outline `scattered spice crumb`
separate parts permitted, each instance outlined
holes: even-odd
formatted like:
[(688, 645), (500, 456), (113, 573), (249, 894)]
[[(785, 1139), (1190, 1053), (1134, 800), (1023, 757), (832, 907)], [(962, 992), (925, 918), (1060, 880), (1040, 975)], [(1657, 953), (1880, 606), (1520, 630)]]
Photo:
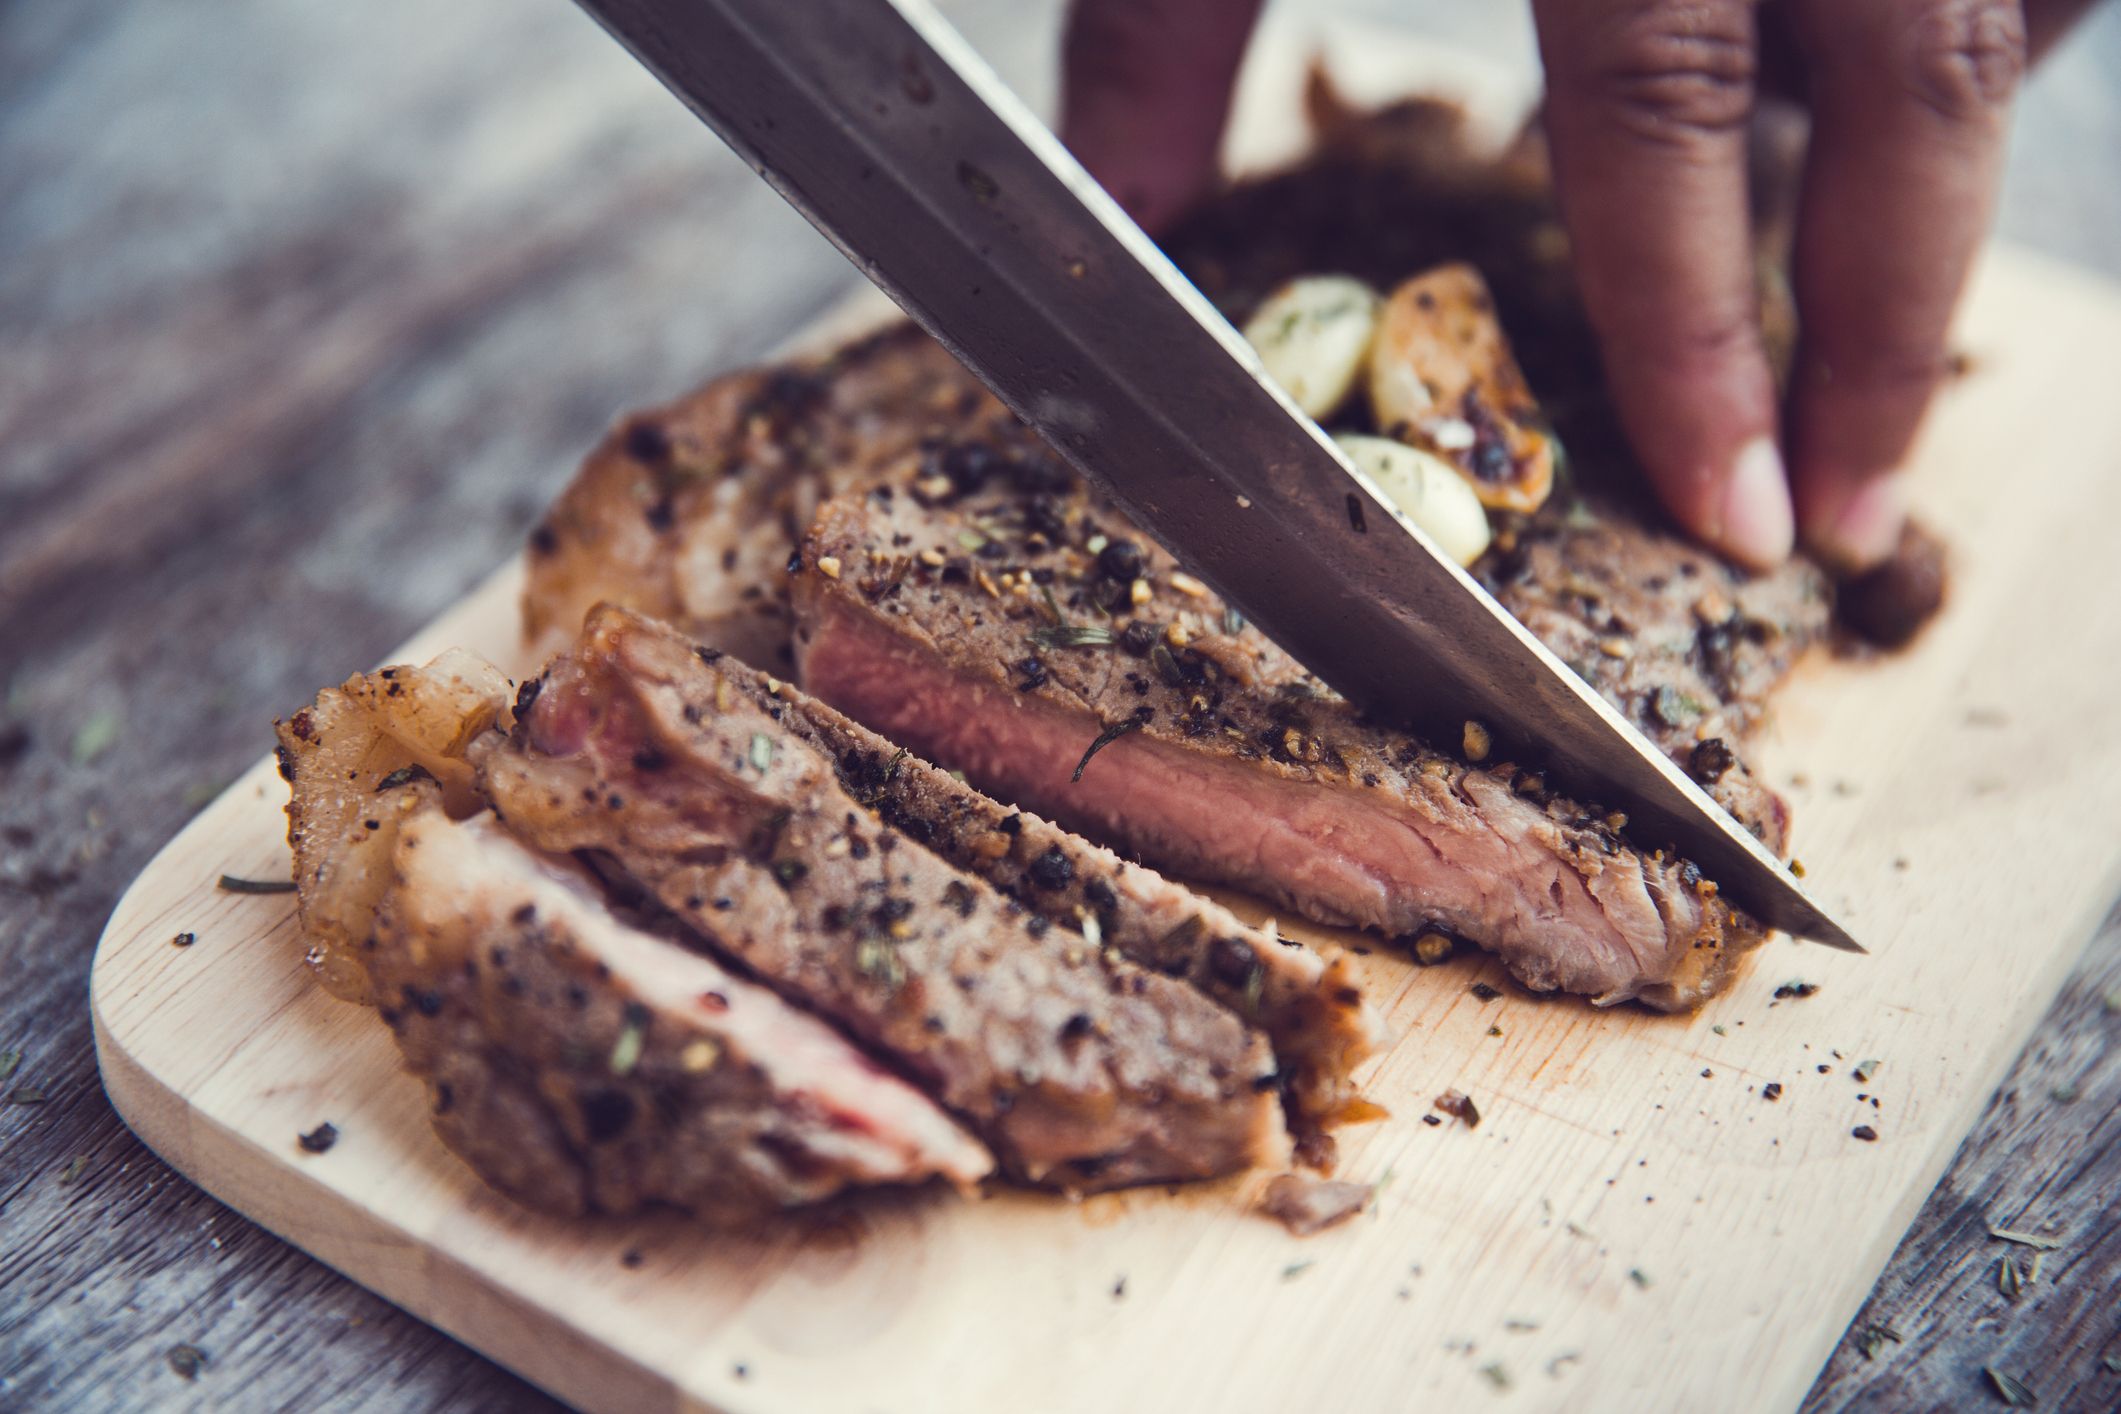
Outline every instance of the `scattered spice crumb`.
[(1903, 1344), (1903, 1338), (1891, 1328), (1877, 1325), (1867, 1325), (1858, 1332), (1856, 1342), (1858, 1348), (1866, 1360), (1875, 1360), (1879, 1352), (1886, 1343)]
[(2062, 1104), (2071, 1104), (2081, 1097), (2079, 1088), (2074, 1082), (2066, 1082), (2050, 1088), (2049, 1095), (2052, 1101)]
[(2013, 1256), (2007, 1252), (2001, 1259), (1999, 1264), (1997, 1283), (1999, 1291), (2008, 1299), (2014, 1301), (2018, 1298), (2025, 1284)]
[(639, 1268), (645, 1263), (645, 1257), (639, 1248), (629, 1248), (623, 1251), (620, 1258), (621, 1266), (630, 1270)]
[(89, 1159), (87, 1155), (75, 1155), (59, 1173), (57, 1181), (60, 1186), (71, 1187), (77, 1182), (88, 1165)]
[(1866, 1142), (1875, 1142), (1879, 1137), (1877, 1132), (1871, 1125), (1861, 1125), (1852, 1129), (1851, 1133), (1854, 1138)]
[(175, 934), (171, 941), (173, 946), (180, 948), (187, 948), (193, 946), (197, 940), (195, 931), (184, 931)]
[(171, 1347), (166, 1353), (165, 1358), (171, 1370), (187, 1381), (195, 1380), (203, 1368), (209, 1364), (209, 1358), (205, 1352), (195, 1345), (179, 1344)]
[(1780, 1082), (1769, 1082), (1762, 1087), (1761, 1093), (1763, 1100), (1770, 1102), (1778, 1101), (1782, 1093), (1783, 1087)]
[(1702, 1078), (1713, 1078), (1713, 1069), (1705, 1067), (1700, 1073)]
[(1474, 1101), (1462, 1092), (1452, 1088), (1435, 1098), (1434, 1104), (1435, 1108), (1462, 1120), (1469, 1129), (1478, 1127), (1481, 1120), (1481, 1115)]
[(0, 1082), (10, 1078), (20, 1064), (23, 1054), (19, 1049), (0, 1050)]
[(1510, 1378), (1505, 1368), (1497, 1361), (1482, 1367), (1480, 1372), (1498, 1391), (1510, 1389), (1511, 1385)]
[(2022, 1244), (2044, 1250), (2054, 1250), (2062, 1246), (2059, 1239), (2023, 1230), (2003, 1228), (1992, 1225), (1987, 1228), (1990, 1238)]
[(1640, 1288), (1647, 1289), (1652, 1286), (1652, 1281), (1640, 1267), (1629, 1269), (1628, 1275), (1629, 1279)]
[(1434, 1114), (1425, 1114), (1421, 1116), (1423, 1124), (1434, 1127), (1441, 1125), (1442, 1121), (1439, 1117)]
[(47, 1097), (41, 1089), (31, 1086), (22, 1086), (14, 1089), (7, 1096), (6, 1103), (13, 1105), (39, 1105), (47, 1103)]
[(1801, 980), (1793, 980), (1775, 988), (1773, 995), (1776, 1000), (1809, 998), (1819, 990), (1819, 984)]
[(1546, 1369), (1549, 1376), (1555, 1378), (1559, 1378), (1563, 1364), (1578, 1362), (1582, 1359), (1580, 1353), (1573, 1351), (1567, 1351), (1556, 1356), (1548, 1362)]
[(1483, 981), (1479, 981), (1472, 984), (1469, 990), (1477, 999), (1483, 1002), (1491, 1001), (1502, 995), (1498, 989)]
[(1505, 1321), (1505, 1329), (1514, 1332), (1530, 1332), (1537, 1331), (1540, 1327), (1540, 1323), (1536, 1320), (1520, 1318), (1510, 1318)]
[(1858, 1062), (1851, 1072), (1852, 1078), (1859, 1083), (1867, 1083), (1882, 1064), (1882, 1060), (1874, 1059), (1866, 1059)]
[(1112, 1297), (1115, 1301), (1125, 1298), (1127, 1287), (1127, 1278), (1123, 1273), (1116, 1280), (1111, 1290)]
[(732, 1374), (736, 1380), (743, 1381), (748, 1379), (750, 1373), (747, 1365), (740, 1362), (733, 1366)]
[(1504, 1034), (1499, 1026), (1495, 1025), (1491, 1025), (1488, 1029), (1486, 1034), (1490, 1037), (1500, 1037)]
[(1294, 1279), (1314, 1265), (1314, 1260), (1306, 1259), (1290, 1263), (1281, 1270), (1281, 1279), (1286, 1282)]
[(1261, 1212), (1280, 1221), (1294, 1236), (1307, 1237), (1350, 1219), (1367, 1207), (1375, 1191), (1371, 1185), (1291, 1173), (1276, 1176), (1266, 1187), (1257, 1207)]
[(339, 1132), (333, 1124), (325, 1121), (312, 1130), (298, 1135), (298, 1143), (301, 1149), (310, 1154), (322, 1154), (330, 1150), (336, 1143), (339, 1137)]
[(1728, 1034), (1725, 1025), (1718, 1023), (1711, 1026), (1711, 1031), (1718, 1036), (1724, 1036)]

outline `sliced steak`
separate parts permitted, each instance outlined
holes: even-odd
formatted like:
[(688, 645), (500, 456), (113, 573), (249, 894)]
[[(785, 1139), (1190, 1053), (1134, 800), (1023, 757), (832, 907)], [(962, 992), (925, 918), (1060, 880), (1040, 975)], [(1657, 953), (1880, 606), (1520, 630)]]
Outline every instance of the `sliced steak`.
[(1223, 907), (1036, 816), (1004, 805), (815, 699), (798, 696), (783, 720), (832, 755), (844, 788), (896, 829), (1027, 906), (1065, 920), (1091, 943), (1112, 948), (1137, 964), (1190, 983), (1265, 1031), (1273, 1043), (1292, 1129), (1307, 1160), (1326, 1167), (1333, 1154), (1330, 1127), (1383, 1114), (1356, 1091), (1351, 1070), (1378, 1048), (1384, 1032), (1381, 1019), (1362, 997), (1346, 954), (1328, 961), (1299, 941), (1252, 928)]
[[(1407, 735), (1368, 724), (1116, 516), (1078, 490), (1027, 496), (996, 488), (940, 501), (897, 481), (828, 502), (807, 544), (795, 588), (802, 676), (810, 690), (895, 741), (963, 772), (986, 790), (1177, 872), (1258, 892), (1322, 921), (1405, 934), (1437, 926), (1494, 950), (1528, 987), (1585, 993), (1606, 1004), (1637, 998), (1660, 1008), (1691, 1005), (1723, 983), (1734, 957), (1763, 937), (1687, 862), (1630, 844), (1618, 818), (1549, 793), (1529, 772), (1437, 751)], [(1470, 755), (1485, 754), (1476, 725), (1467, 731)]]
[(481, 780), (512, 832), (544, 851), (595, 851), (719, 951), (780, 992), (828, 1018), (932, 1094), (988, 1142), (1012, 1177), (1070, 1189), (1214, 1176), (1273, 1161), (1288, 1150), (1274, 1098), (1275, 1064), (1265, 1039), (1182, 981), (1145, 970), (1013, 900), (886, 826), (841, 786), (835, 762), (787, 724), (786, 686), (621, 609), (594, 612), (579, 644), (552, 666), (513, 738), (480, 753)]
[(823, 1023), (706, 959), (618, 921), (580, 868), (534, 855), (484, 815), (456, 824), (432, 803), (415, 811), (399, 831), (370, 966), (377, 992), (410, 1068), (428, 1081), (438, 1136), (488, 1181), (535, 1207), (564, 1214), (632, 1212), (650, 1203), (671, 1203), (723, 1224), (822, 1199), (849, 1186), (918, 1183), (937, 1176), (968, 1188), (993, 1166), (984, 1149), (911, 1086), (885, 1072)]

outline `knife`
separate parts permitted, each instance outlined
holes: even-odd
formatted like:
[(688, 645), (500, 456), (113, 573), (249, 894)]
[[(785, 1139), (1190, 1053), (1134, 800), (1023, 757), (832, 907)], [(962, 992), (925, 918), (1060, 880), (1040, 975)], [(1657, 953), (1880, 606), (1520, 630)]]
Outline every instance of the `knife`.
[(1266, 376), (1251, 348), (925, 0), (577, 0), (582, 6), (853, 261), (1094, 484), (1263, 631), (1343, 696), (1440, 741), (1457, 741), (1468, 718), (1487, 726), (1499, 757), (1534, 763), (1579, 798), (1625, 810), (1637, 842), (1675, 847), (1753, 915), (1796, 936), (1863, 952), (1764, 846), (1410, 524)]

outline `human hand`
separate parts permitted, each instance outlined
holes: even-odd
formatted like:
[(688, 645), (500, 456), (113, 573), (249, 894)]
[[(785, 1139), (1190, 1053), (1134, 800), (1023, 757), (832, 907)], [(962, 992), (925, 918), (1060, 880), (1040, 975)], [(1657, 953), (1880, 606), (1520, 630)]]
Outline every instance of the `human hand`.
[[(1847, 571), (1877, 563), (1893, 551), (1905, 513), (1904, 457), (1946, 366), (1946, 329), (1994, 209), (2013, 94), (2027, 61), (2056, 40), (2091, 0), (1532, 0), (1548, 82), (1546, 127), (1579, 283), (1629, 440), (1668, 509), (1688, 529), (1738, 562), (1763, 569), (1785, 558), (1798, 532), (1818, 556)], [(1233, 81), (1261, 0), (1076, 0), (1064, 49), (1064, 140), (1143, 225), (1156, 230), (1209, 190)], [(1761, 91), (1801, 92), (1814, 117), (1795, 234), (1792, 277), (1803, 329), (1786, 406), (1780, 408), (1758, 326), (1747, 198), (1747, 139)]]

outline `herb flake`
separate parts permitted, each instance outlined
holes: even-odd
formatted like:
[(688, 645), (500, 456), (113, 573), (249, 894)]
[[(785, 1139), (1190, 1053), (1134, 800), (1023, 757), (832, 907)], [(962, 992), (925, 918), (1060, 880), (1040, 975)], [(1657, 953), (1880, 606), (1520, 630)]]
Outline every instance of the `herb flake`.
[(1047, 650), (1086, 647), (1107, 646), (1117, 643), (1118, 637), (1108, 628), (1096, 625), (1057, 625), (1035, 629), (1027, 636), (1033, 647)]
[(754, 769), (763, 774), (769, 769), (775, 758), (776, 747), (772, 738), (764, 733), (754, 733), (750, 739), (749, 760)]
[(1105, 747), (1125, 735), (1143, 729), (1148, 723), (1148, 709), (1139, 709), (1136, 713), (1102, 729), (1085, 750), (1071, 777), (1071, 783), (1080, 782), (1087, 767), (1094, 755)]
[(73, 735), (70, 747), (70, 757), (72, 764), (78, 767), (88, 766), (105, 753), (117, 741), (121, 728), (121, 722), (116, 712), (106, 709), (94, 713), (83, 722)]
[(18, 1069), (24, 1054), (20, 1049), (0, 1050), (0, 1081), (6, 1081)]
[(1895, 1344), (1904, 1343), (1900, 1334), (1888, 1327), (1876, 1325), (1867, 1325), (1858, 1332), (1856, 1340), (1857, 1348), (1867, 1361), (1874, 1360), (1887, 1342)]
[(405, 786), (420, 780), (433, 780), (431, 773), (416, 762), (394, 770), (386, 775), (378, 782), (374, 792), (378, 794)]
[(2037, 1397), (2029, 1387), (2015, 1377), (1998, 1369), (1993, 1365), (1986, 1365), (1983, 1372), (1994, 1389), (2007, 1407), (2034, 1407), (2037, 1403)]
[(297, 887), (293, 881), (251, 879), (222, 873), (217, 882), (217, 888), (222, 891), (236, 894), (259, 895), (285, 894), (295, 892)]
[(2060, 1239), (2026, 1231), (1999, 1227), (1992, 1225), (1987, 1228), (1990, 1238), (2021, 1244), (2043, 1250), (2055, 1250), (2061, 1246)]
[(624, 1078), (637, 1068), (644, 1049), (645, 1035), (645, 1023), (629, 1015), (614, 1044), (609, 1061), (609, 1069), (612, 1076)]

